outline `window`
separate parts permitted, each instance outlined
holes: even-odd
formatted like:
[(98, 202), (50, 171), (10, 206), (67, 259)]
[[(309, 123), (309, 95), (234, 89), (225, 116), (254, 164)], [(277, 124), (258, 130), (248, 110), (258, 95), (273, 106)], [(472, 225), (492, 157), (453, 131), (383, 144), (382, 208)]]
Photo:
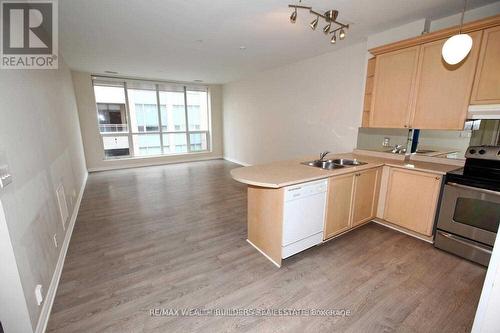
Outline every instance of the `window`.
[(108, 81), (95, 77), (93, 81), (97, 107), (97, 115), (99, 131), (102, 138), (105, 159), (114, 159), (128, 157), (142, 157), (178, 154), (187, 154), (193, 152), (201, 152), (210, 150), (208, 94), (206, 87), (188, 87), (176, 84), (158, 83), (143, 81), (123, 81), (112, 79)]

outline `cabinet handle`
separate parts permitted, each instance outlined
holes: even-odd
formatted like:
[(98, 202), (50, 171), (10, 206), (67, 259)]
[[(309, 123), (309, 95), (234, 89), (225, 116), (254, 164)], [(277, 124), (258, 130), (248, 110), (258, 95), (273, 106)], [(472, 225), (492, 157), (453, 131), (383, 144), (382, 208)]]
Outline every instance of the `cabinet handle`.
[(438, 176), (435, 177), (436, 180), (440, 180), (442, 178)]

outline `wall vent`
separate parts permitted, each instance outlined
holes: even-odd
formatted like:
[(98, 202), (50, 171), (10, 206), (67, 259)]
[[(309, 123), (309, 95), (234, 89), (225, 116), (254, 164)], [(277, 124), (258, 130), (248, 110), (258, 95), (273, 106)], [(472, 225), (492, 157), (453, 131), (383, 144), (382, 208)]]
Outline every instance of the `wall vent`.
[(69, 216), (64, 188), (62, 184), (57, 188), (56, 193), (57, 199), (59, 207), (60, 214), (62, 222), (62, 224), (64, 231), (66, 228), (66, 223), (68, 219)]

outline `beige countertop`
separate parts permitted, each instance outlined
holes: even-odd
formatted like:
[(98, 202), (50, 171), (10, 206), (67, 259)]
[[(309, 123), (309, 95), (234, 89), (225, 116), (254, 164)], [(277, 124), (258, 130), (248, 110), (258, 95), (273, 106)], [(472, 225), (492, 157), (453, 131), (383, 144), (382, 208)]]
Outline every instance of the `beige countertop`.
[(326, 170), (301, 164), (301, 162), (313, 160), (318, 157), (305, 157), (292, 160), (275, 162), (267, 164), (258, 165), (233, 169), (231, 172), (233, 179), (242, 183), (255, 186), (273, 188), (277, 188), (339, 175), (355, 172), (385, 165), (395, 167), (443, 175), (447, 172), (459, 168), (459, 166), (454, 165), (417, 161), (406, 161), (402, 160), (402, 155), (397, 158), (387, 158), (375, 156), (371, 156), (358, 153), (344, 153), (342, 154), (331, 154), (327, 155), (326, 159), (340, 158), (355, 159), (368, 163), (360, 166), (348, 167), (332, 170)]

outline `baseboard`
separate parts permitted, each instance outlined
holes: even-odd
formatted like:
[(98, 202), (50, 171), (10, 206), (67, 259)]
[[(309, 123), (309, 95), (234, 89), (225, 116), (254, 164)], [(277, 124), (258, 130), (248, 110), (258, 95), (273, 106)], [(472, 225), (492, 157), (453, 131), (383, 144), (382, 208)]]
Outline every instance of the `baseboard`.
[(77, 198), (75, 204), (63, 243), (52, 279), (47, 292), (38, 321), (35, 332), (38, 333), (44, 333), (46, 329), (57, 290), (63, 268), (64, 263), (67, 252), (72, 234), (79, 210), (81, 202), (88, 178), (88, 174), (86, 172)]
[(384, 220), (377, 218), (376, 218), (371, 221), (375, 223), (386, 227), (402, 233), (415, 238), (422, 240), (431, 244), (435, 243), (434, 242), (432, 236), (426, 236), (420, 235), (415, 232), (405, 229), (405, 228), (394, 225)]
[(241, 165), (247, 167), (247, 166), (251, 166), (252, 165), (235, 159), (230, 158), (226, 156), (224, 156), (223, 159), (233, 163)]
[[(93, 172), (107, 171), (125, 169), (155, 166), (183, 163), (212, 160), (223, 159), (223, 156), (212, 156), (210, 157), (199, 158), (193, 159), (186, 159), (169, 161), (165, 161), (147, 162), (136, 164), (128, 164), (108, 166), (104, 167), (88, 168), (88, 172), (92, 173)], [(117, 162), (115, 161), (108, 161), (111, 162)]]

